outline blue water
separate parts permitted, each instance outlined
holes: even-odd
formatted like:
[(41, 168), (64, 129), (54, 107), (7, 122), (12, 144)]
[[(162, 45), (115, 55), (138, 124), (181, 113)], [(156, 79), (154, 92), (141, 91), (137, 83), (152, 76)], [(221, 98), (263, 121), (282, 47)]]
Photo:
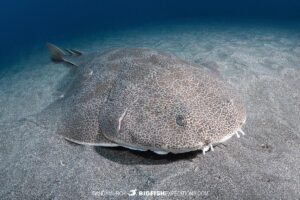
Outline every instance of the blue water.
[(15, 0), (7, 1), (4, 0), (0, 2), (0, 23), (1, 27), (0, 38), (0, 63), (13, 62), (18, 58), (29, 54), (31, 48), (43, 48), (45, 41), (59, 41), (90, 34), (96, 31), (108, 31), (127, 29), (138, 26), (146, 26), (149, 24), (157, 24), (169, 22), (175, 23), (178, 21), (186, 23), (204, 20), (210, 20), (214, 22), (223, 21), (230, 22), (235, 21), (246, 24), (250, 21), (263, 22), (267, 25), (278, 23), (298, 23), (300, 20), (300, 1), (296, 0), (277, 1), (271, 0), (213, 0), (209, 1), (199, 0), (153, 0), (149, 1), (135, 0), (91, 0), (87, 1), (79, 0), (57, 0), (45, 1), (35, 0), (19, 1)]

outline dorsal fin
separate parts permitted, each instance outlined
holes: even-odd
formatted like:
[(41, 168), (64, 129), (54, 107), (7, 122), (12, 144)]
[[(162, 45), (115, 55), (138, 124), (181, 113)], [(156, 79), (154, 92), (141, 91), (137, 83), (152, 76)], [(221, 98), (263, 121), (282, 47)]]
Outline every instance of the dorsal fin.
[(70, 55), (74, 55), (74, 53), (69, 49), (63, 49)]
[[(73, 56), (79, 56), (83, 54), (79, 51), (71, 49), (65, 49), (65, 51), (64, 51), (55, 45), (50, 43), (48, 43), (46, 44), (50, 55), (51, 60), (56, 63), (63, 62), (66, 64), (73, 66), (80, 67), (74, 63), (70, 61), (65, 59), (64, 57)], [(65, 53), (66, 51), (68, 54), (68, 55)]]
[(81, 51), (74, 49), (64, 49), (65, 51), (71, 55), (78, 56), (82, 55), (83, 53)]
[(79, 55), (77, 56), (84, 54), (80, 51), (75, 49), (70, 49), (71, 51), (77, 55)]

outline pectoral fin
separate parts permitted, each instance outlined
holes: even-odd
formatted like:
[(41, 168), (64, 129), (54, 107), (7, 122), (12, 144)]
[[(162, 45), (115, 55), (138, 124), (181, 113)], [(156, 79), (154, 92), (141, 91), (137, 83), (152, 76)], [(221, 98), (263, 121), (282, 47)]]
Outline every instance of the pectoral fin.
[(48, 43), (46, 44), (50, 55), (50, 59), (54, 62), (62, 62), (64, 61), (63, 58), (65, 55), (64, 51), (62, 50), (58, 47), (50, 43)]

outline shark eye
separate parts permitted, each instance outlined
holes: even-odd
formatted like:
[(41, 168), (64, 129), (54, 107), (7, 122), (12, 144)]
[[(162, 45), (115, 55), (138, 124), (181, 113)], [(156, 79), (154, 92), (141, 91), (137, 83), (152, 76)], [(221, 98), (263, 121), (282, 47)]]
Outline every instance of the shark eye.
[(187, 122), (184, 116), (182, 115), (177, 115), (176, 117), (176, 121), (177, 125), (182, 126), (186, 126), (187, 124)]

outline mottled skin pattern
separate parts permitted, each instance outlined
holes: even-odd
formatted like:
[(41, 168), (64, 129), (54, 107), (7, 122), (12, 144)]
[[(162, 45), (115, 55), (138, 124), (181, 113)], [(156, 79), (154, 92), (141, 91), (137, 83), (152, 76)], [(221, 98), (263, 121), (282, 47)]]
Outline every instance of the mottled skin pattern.
[(104, 137), (99, 128), (98, 116), (99, 110), (103, 107), (115, 79), (120, 70), (120, 66), (110, 63), (106, 63), (104, 58), (105, 52), (101, 54), (97, 53), (82, 56), (74, 61), (81, 67), (73, 69), (75, 76), (65, 93), (63, 98), (59, 100), (59, 102), (62, 112), (62, 118), (59, 126), (58, 133), (70, 140), (79, 143), (103, 146), (103, 144), (109, 144), (113, 145), (114, 143)]
[(200, 66), (188, 63), (170, 55), (147, 49), (116, 49), (99, 54), (95, 53), (80, 56), (75, 61), (80, 67), (75, 70), (75, 78), (66, 92), (64, 97), (60, 100), (63, 115), (59, 130), (60, 134), (73, 141), (81, 143), (86, 143), (103, 146), (115, 143), (135, 148), (166, 151), (167, 152), (180, 153), (200, 149), (207, 145), (219, 143), (226, 136), (231, 135), (242, 126), (246, 117), (244, 106), (238, 95), (228, 84), (212, 73)]

